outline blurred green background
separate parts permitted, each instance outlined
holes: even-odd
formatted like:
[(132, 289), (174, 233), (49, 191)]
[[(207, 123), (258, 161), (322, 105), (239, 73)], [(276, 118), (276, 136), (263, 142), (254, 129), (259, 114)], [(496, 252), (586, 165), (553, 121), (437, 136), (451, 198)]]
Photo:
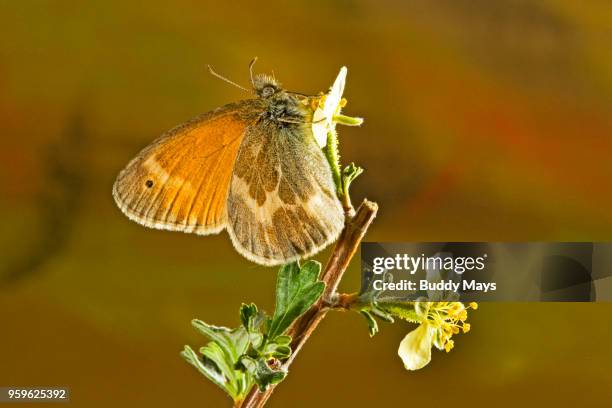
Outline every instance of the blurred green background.
[[(0, 121), (2, 129), (0, 156), (0, 386), (68, 386), (72, 392), (72, 407), (135, 406), (230, 406), (229, 399), (178, 357), (183, 345), (204, 343), (188, 324), (194, 316), (216, 324), (237, 325), (240, 301), (253, 301), (271, 312), (276, 271), (249, 263), (233, 251), (227, 235), (201, 237), (146, 229), (124, 218), (112, 201), (111, 186), (119, 170), (145, 145), (164, 131), (200, 113), (244, 97), (244, 93), (206, 74), (206, 63), (233, 80), (248, 84), (247, 63), (257, 54), (256, 71), (274, 72), (287, 88), (309, 94), (328, 89), (341, 65), (349, 66), (346, 113), (367, 118), (363, 128), (340, 128), (342, 158), (367, 168), (352, 190), (355, 201), (365, 196), (380, 203), (380, 214), (366, 239), (383, 241), (518, 240), (610, 240), (612, 233), (612, 51), (612, 7), (608, 1), (527, 1), (509, 0), (249, 2), (157, 1), (137, 2), (107, 1), (0, 1)], [(456, 348), (450, 354), (435, 352), (430, 367), (408, 374), (396, 354), (398, 344), (411, 327), (401, 324), (385, 325), (379, 335), (369, 340), (365, 323), (358, 314), (331, 314), (320, 326), (269, 403), (269, 407), (437, 405), (603, 406), (611, 400), (611, 304), (484, 304), (470, 315), (472, 331), (456, 338)], [(357, 259), (341, 285), (346, 292), (360, 287)]]

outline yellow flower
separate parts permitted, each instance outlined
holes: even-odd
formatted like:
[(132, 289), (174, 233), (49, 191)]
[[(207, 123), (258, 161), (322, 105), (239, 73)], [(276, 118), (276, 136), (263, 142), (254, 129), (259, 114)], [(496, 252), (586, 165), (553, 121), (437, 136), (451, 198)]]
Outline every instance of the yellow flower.
[(417, 370), (428, 364), (431, 359), (431, 350), (432, 346), (447, 352), (454, 348), (454, 341), (450, 338), (461, 331), (466, 334), (471, 328), (470, 324), (465, 322), (468, 316), (467, 309), (477, 309), (477, 304), (473, 301), (467, 308), (460, 302), (416, 302), (414, 307), (421, 321), (420, 325), (406, 336), (400, 344), (398, 353), (404, 363), (405, 368), (409, 370)]

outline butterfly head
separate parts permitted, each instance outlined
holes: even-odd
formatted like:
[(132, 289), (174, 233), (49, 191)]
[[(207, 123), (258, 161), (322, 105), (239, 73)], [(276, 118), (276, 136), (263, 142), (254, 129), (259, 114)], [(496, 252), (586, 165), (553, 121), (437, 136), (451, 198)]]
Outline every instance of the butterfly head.
[(266, 74), (259, 74), (255, 76), (254, 75), (252, 84), (254, 91), (259, 97), (264, 98), (268, 98), (282, 91), (283, 90), (279, 82), (273, 77)]

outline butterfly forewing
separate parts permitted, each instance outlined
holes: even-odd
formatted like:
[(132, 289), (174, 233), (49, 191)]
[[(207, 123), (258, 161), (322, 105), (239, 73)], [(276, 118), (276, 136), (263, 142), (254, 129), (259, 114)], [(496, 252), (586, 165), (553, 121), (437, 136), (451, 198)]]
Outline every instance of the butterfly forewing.
[(225, 227), (227, 219), (226, 203), (233, 166), (247, 127), (253, 120), (249, 113), (249, 103), (256, 103), (255, 99), (228, 105), (193, 120), (168, 132), (143, 150), (118, 176), (113, 189), (113, 195), (119, 207), (130, 218), (148, 227), (206, 234), (219, 232)]
[(236, 249), (247, 258), (264, 265), (272, 265), (285, 263), (312, 255), (336, 239), (343, 227), (344, 217), (342, 208), (336, 196), (330, 168), (322, 152), (316, 143), (309, 124), (294, 124), (279, 126), (277, 122), (262, 120), (255, 125), (248, 127), (236, 160), (228, 198), (228, 232)]

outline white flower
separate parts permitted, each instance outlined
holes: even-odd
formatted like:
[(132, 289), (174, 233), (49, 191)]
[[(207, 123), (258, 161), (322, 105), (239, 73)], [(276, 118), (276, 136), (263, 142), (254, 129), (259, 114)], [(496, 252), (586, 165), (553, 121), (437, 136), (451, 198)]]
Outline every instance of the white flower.
[(346, 102), (342, 97), (344, 90), (347, 72), (347, 67), (342, 67), (334, 83), (327, 94), (322, 96), (316, 109), (313, 115), (313, 122), (312, 127), (313, 133), (321, 149), (327, 144), (327, 133), (335, 131), (335, 122), (334, 117), (338, 115)]

